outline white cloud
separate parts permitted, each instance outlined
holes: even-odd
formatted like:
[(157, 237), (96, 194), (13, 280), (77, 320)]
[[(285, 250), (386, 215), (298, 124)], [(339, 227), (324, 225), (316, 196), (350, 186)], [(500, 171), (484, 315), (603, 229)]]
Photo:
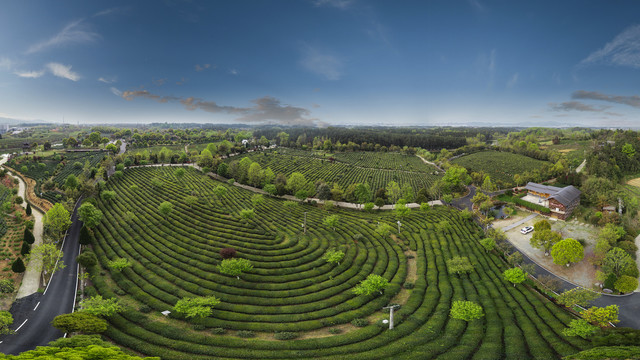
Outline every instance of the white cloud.
[(468, 0), (468, 2), (476, 11), (481, 12), (485, 11), (485, 8), (483, 4), (482, 4), (477, 0)]
[(322, 7), (324, 6), (329, 7), (333, 7), (344, 10), (345, 9), (349, 8), (354, 2), (355, 4), (355, 0), (315, 0), (313, 4), (317, 7)]
[(316, 49), (307, 45), (303, 51), (303, 55), (301, 61), (301, 65), (306, 69), (329, 80), (339, 80), (342, 76), (342, 69), (343, 65), (341, 60), (331, 54), (322, 53)]
[(233, 68), (229, 70), (229, 73), (233, 75), (238, 75), (238, 70), (234, 68)]
[(33, 45), (27, 50), (27, 54), (39, 52), (52, 47), (62, 46), (73, 43), (86, 43), (95, 41), (99, 36), (98, 34), (89, 30), (87, 25), (83, 24), (83, 19), (80, 19), (71, 23), (66, 26), (58, 33), (49, 39)]
[(636, 25), (628, 28), (619, 34), (602, 48), (592, 53), (586, 58), (578, 64), (584, 66), (599, 63), (640, 68), (640, 25)]
[(115, 95), (119, 97), (123, 96), (122, 95), (122, 91), (121, 91), (118, 89), (114, 87), (110, 87), (110, 91)]
[(65, 78), (74, 81), (80, 80), (80, 75), (72, 71), (71, 70), (71, 66), (64, 65), (59, 63), (47, 63), (46, 67), (52, 74), (58, 77)]
[(514, 73), (509, 79), (506, 84), (507, 88), (512, 88), (517, 84), (519, 76), (519, 73)]
[(109, 84), (116, 82), (116, 78), (114, 77), (99, 77), (97, 80), (104, 83)]
[(41, 71), (16, 71), (14, 72), (17, 76), (25, 78), (38, 78), (44, 75), (45, 71), (43, 70), (39, 70)]

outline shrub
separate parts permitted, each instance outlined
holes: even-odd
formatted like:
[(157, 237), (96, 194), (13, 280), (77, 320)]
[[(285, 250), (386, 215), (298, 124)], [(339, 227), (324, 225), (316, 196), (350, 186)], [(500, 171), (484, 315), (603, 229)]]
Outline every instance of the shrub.
[(84, 252), (80, 254), (77, 258), (77, 262), (82, 266), (85, 268), (90, 268), (96, 265), (98, 261), (98, 260), (95, 254), (91, 251), (84, 251)]
[(329, 331), (330, 334), (338, 334), (342, 333), (342, 329), (338, 328), (330, 328)]
[(352, 319), (351, 324), (357, 327), (364, 327), (368, 325), (369, 325), (369, 321), (367, 319), (361, 318), (357, 318), (353, 320)]
[(14, 273), (22, 273), (26, 270), (25, 267), (24, 263), (21, 258), (18, 257), (12, 264), (11, 268)]
[(414, 283), (410, 282), (405, 282), (403, 285), (404, 288), (407, 289), (413, 289), (415, 285)]
[(193, 329), (197, 331), (201, 331), (206, 329), (206, 326), (202, 324), (195, 324), (193, 327)]
[(274, 334), (274, 338), (278, 340), (289, 340), (297, 338), (299, 336), (298, 333), (294, 332), (277, 332)]
[(140, 308), (138, 310), (139, 312), (144, 313), (150, 313), (153, 309), (149, 306), (145, 304), (145, 305), (140, 306)]
[(246, 338), (252, 338), (256, 336), (255, 332), (250, 330), (241, 330), (237, 332), (237, 336), (239, 337)]
[(219, 253), (220, 253), (220, 255), (223, 259), (227, 259), (234, 258), (236, 255), (236, 250), (233, 248), (222, 248)]
[(212, 334), (217, 335), (222, 335), (226, 333), (226, 329), (219, 327), (217, 328), (213, 328), (210, 330)]

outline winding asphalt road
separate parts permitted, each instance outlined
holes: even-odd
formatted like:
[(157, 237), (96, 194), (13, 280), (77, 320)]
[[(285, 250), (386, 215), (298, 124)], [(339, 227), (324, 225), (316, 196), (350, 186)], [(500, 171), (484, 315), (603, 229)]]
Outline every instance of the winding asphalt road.
[(64, 254), (62, 259), (66, 267), (55, 272), (44, 293), (37, 293), (18, 300), (12, 306), (10, 311), (14, 318), (14, 323), (11, 329), (16, 330), (14, 334), (0, 337), (0, 352), (7, 354), (15, 354), (34, 349), (38, 346), (46, 346), (49, 342), (64, 336), (62, 332), (51, 325), (53, 318), (59, 315), (73, 312), (76, 294), (78, 267), (76, 259), (79, 253), (79, 237), (81, 222), (77, 217), (77, 210), (82, 201), (78, 201), (72, 215), (72, 223), (63, 242), (62, 250)]

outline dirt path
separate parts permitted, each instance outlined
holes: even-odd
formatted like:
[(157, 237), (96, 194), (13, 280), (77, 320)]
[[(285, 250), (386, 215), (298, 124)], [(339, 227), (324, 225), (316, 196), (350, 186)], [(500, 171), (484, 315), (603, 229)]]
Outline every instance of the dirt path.
[[(37, 292), (40, 284), (40, 277), (42, 270), (42, 260), (33, 260), (28, 263), (20, 286), (17, 293), (16, 300), (30, 295)], [(36, 246), (42, 244), (43, 232), (43, 214), (36, 208), (32, 206), (32, 215), (34, 219), (34, 226), (33, 233), (35, 240), (32, 246)], [(27, 200), (26, 191), (27, 187), (23, 180), (19, 177), (12, 174), (10, 175), (19, 180), (19, 190), (18, 194), (23, 197), (23, 199)], [(0, 161), (0, 165), (3, 164), (7, 161), (7, 157), (4, 155)], [(26, 209), (26, 200), (21, 205)]]
[(446, 172), (436, 164), (425, 159), (419, 155), (415, 155), (417, 156), (425, 163), (433, 166), (436, 167), (439, 171), (444, 172)]
[(576, 169), (576, 173), (580, 173), (584, 168), (586, 164), (586, 158)]

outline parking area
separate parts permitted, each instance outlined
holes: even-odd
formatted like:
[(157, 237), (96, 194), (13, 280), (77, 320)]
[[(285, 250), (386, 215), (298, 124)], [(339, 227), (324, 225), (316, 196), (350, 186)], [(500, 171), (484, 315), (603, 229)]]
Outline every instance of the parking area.
[(493, 226), (495, 228), (503, 229), (509, 240), (517, 249), (525, 254), (541, 266), (549, 271), (562, 278), (573, 283), (584, 287), (591, 288), (595, 282), (595, 272), (596, 268), (589, 262), (589, 258), (593, 256), (593, 249), (597, 238), (598, 230), (592, 226), (574, 221), (570, 222), (565, 222), (552, 219), (548, 219), (552, 225), (552, 230), (560, 232), (563, 238), (573, 238), (577, 240), (583, 240), (585, 244), (585, 258), (580, 262), (569, 267), (554, 264), (551, 256), (545, 256), (543, 251), (530, 246), (530, 240), (533, 233), (523, 234), (519, 231), (524, 227), (531, 226), (536, 222), (544, 218), (543, 216), (531, 217), (529, 212), (519, 211), (516, 217), (504, 220), (500, 220), (494, 221)]

